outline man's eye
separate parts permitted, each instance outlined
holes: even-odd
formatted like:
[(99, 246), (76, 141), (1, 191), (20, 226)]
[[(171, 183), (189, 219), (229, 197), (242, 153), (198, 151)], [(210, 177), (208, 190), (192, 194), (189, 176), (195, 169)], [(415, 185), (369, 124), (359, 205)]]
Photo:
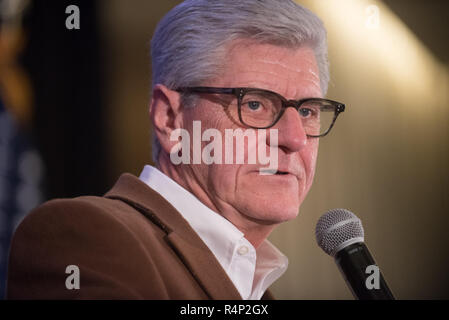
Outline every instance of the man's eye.
[(254, 111), (259, 109), (261, 107), (261, 103), (258, 101), (251, 101), (247, 102), (247, 104), (249, 108), (250, 109)]
[(312, 116), (313, 112), (313, 110), (308, 108), (300, 108), (299, 110), (299, 114), (302, 115), (300, 116), (306, 118)]

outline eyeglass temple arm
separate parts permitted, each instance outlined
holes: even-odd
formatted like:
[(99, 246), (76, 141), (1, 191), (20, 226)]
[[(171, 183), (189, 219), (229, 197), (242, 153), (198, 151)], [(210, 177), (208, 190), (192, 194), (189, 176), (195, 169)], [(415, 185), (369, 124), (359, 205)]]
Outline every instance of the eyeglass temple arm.
[(175, 90), (178, 91), (182, 92), (201, 93), (208, 93), (227, 94), (234, 94), (236, 93), (236, 89), (232, 88), (223, 88), (205, 87), (182, 87)]

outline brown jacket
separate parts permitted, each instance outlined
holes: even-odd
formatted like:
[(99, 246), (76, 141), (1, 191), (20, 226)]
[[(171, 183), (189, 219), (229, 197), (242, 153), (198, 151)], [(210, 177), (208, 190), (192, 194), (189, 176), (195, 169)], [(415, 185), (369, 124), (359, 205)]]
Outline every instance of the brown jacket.
[[(242, 299), (237, 290), (212, 253), (177, 210), (156, 192), (131, 174), (123, 174), (113, 188), (103, 197), (86, 196), (73, 199), (53, 200), (46, 203), (32, 211), (19, 226), (14, 235), (10, 251), (7, 286), (7, 299), (14, 299)], [(66, 289), (66, 268), (69, 264), (78, 266), (80, 273), (80, 289)], [(267, 290), (263, 298), (268, 299), (273, 298)]]

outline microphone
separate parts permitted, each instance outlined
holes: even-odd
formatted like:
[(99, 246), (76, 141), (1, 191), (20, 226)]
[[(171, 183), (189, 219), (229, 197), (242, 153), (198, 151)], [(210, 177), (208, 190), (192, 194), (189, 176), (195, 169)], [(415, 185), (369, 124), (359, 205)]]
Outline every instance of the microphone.
[(361, 300), (393, 300), (395, 299), (367, 247), (364, 243), (364, 232), (361, 221), (355, 214), (345, 209), (332, 209), (321, 216), (317, 223), (315, 233), (318, 246), (329, 255), (334, 257), (335, 261), (347, 284), (355, 298)]

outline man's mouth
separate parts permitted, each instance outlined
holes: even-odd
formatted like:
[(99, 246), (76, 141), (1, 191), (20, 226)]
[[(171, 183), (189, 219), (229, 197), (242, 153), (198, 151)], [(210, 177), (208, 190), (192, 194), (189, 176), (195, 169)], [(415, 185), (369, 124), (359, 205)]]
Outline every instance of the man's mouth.
[(259, 174), (271, 176), (287, 176), (292, 175), (290, 176), (295, 176), (297, 175), (291, 172), (293, 171), (288, 171), (276, 169), (271, 169), (261, 168), (263, 169), (259, 169)]

